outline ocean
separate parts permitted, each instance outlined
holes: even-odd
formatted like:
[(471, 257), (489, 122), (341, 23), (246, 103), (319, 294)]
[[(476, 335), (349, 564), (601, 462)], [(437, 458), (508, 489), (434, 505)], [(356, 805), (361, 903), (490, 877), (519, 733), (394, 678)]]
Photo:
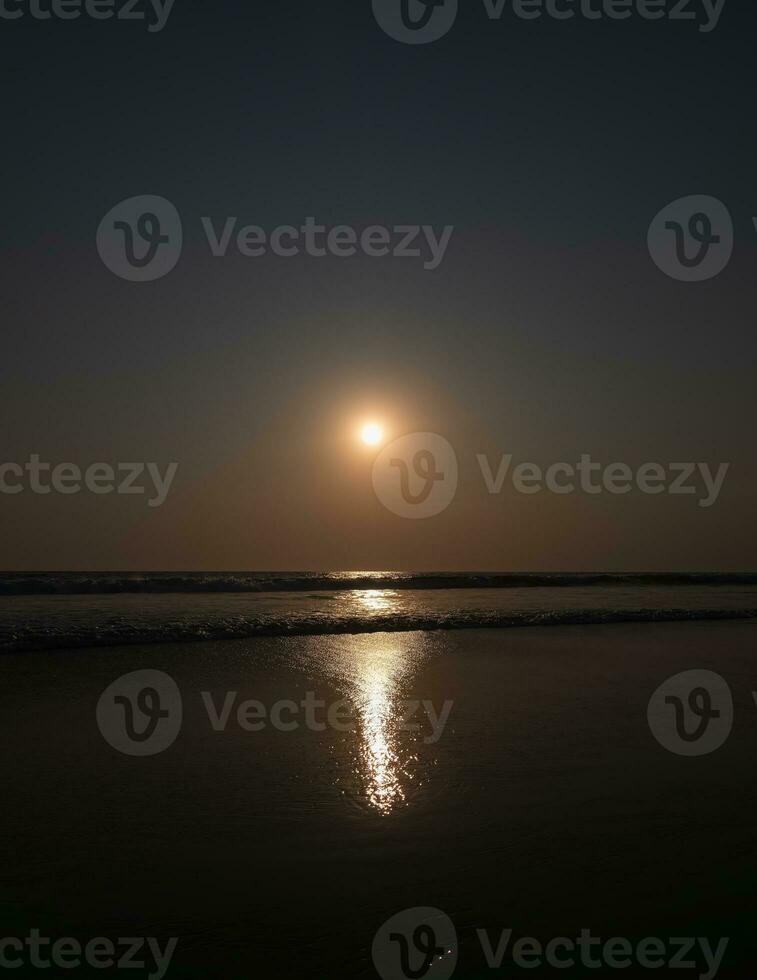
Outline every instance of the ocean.
[(582, 624), (757, 618), (757, 574), (562, 573), (412, 572), (229, 572), (89, 573), (62, 572), (0, 573), (0, 652), (47, 649), (282, 636)]
[[(681, 937), (692, 937), (689, 976), (746, 978), (752, 970), (757, 871), (755, 754), (757, 750), (757, 583), (750, 576), (354, 574), (10, 574), (0, 576), (0, 766), (6, 787), (0, 814), (0, 935), (125, 944), (125, 937), (141, 937), (166, 955), (166, 970), (151, 961), (128, 975), (154, 979), (401, 980), (417, 977), (489, 980), (524, 974), (515, 954), (518, 940), (548, 944), (587, 935), (629, 946), (635, 960), (623, 977), (648, 977), (642, 952), (654, 943), (658, 976), (682, 975), (672, 964)], [(427, 917), (445, 938), (444, 957), (424, 971), (400, 969), (397, 935), (421, 949)], [(613, 964), (606, 965), (531, 969), (536, 976), (606, 976)], [(81, 968), (70, 975), (103, 977), (113, 971)], [(704, 949), (718, 950), (717, 969), (708, 967)], [(674, 704), (690, 711), (678, 729)], [(505, 950), (499, 969), (489, 963), (496, 949)]]

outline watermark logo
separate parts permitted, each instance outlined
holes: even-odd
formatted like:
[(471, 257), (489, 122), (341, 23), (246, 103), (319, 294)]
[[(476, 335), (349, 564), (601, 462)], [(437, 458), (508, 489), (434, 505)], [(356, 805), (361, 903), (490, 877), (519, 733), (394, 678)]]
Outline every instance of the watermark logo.
[(436, 41), (448, 33), (456, 21), (458, 9), (458, 0), (372, 0), (374, 16), (381, 27), (392, 38), (405, 44), (424, 44)]
[(457, 457), (451, 444), (441, 435), (424, 432), (405, 435), (386, 446), (374, 461), (372, 479), (374, 491), (382, 504), (391, 512), (403, 518), (421, 519), (433, 517), (444, 511), (451, 503), (456, 493), (458, 478)]
[(457, 939), (455, 927), (449, 917), (438, 909), (427, 907), (419, 907), (401, 911), (390, 918), (380, 928), (373, 939), (372, 954), (374, 965), (382, 980), (421, 980), (429, 976), (436, 980), (448, 980), (453, 974), (457, 959)]
[(164, 277), (175, 267), (181, 255), (183, 240), (182, 221), (174, 205), (165, 198), (154, 195), (142, 195), (122, 201), (110, 210), (101, 221), (96, 236), (98, 252), (104, 264), (118, 277), (133, 282), (148, 282)]
[[(122, 676), (108, 686), (99, 699), (96, 711), (97, 723), (105, 740), (117, 750), (129, 755), (146, 756), (156, 755), (170, 747), (179, 735), (183, 716), (183, 700), (175, 681), (168, 674), (155, 670), (140, 670)], [(357, 732), (364, 724), (364, 714), (346, 698), (328, 702), (309, 690), (302, 700), (281, 699), (268, 704), (257, 699), (244, 697), (236, 690), (216, 693), (206, 690), (198, 694), (211, 731), (225, 734), (229, 729), (250, 733), (272, 730), (288, 733), (300, 730), (321, 733), (329, 730), (341, 733)], [(455, 703), (448, 699), (438, 706), (429, 699), (407, 698), (392, 705), (391, 720), (395, 731), (411, 733), (425, 745), (434, 745), (443, 737)]]
[[(305, 256), (312, 258), (407, 258), (419, 261), (425, 271), (436, 271), (444, 260), (455, 229), (450, 225), (437, 227), (425, 224), (370, 225), (360, 228), (345, 224), (330, 226), (318, 222), (314, 216), (308, 216), (298, 225), (279, 225), (271, 229), (254, 224), (241, 224), (238, 216), (228, 215), (222, 220), (206, 215), (200, 217), (200, 225), (211, 256), (217, 259), (236, 254), (249, 260), (263, 257), (294, 258)], [(97, 249), (105, 265), (120, 278), (135, 282), (146, 282), (161, 278), (175, 267), (181, 255), (183, 240), (182, 221), (176, 208), (166, 199), (150, 195), (142, 195), (122, 202), (111, 209), (101, 221), (96, 235)]]
[(702, 195), (693, 195), (673, 202), (660, 211), (649, 226), (648, 246), (651, 257), (659, 269), (671, 278), (685, 282), (699, 282), (714, 278), (726, 268), (733, 252), (734, 242), (733, 220), (726, 206), (716, 198)]
[(174, 680), (167, 674), (157, 670), (145, 669), (123, 675), (107, 687), (99, 699), (96, 712), (97, 723), (102, 735), (112, 747), (125, 754), (133, 756), (153, 756), (163, 751), (175, 742), (181, 728), (183, 711), (181, 694)]
[(719, 674), (709, 671), (695, 669), (676, 674), (658, 687), (649, 701), (647, 715), (649, 727), (656, 740), (669, 751), (681, 756), (698, 756), (711, 753), (724, 744), (730, 734), (733, 722), (733, 702), (729, 685)]
[[(530, 462), (515, 463), (512, 453), (503, 454), (498, 458), (477, 452), (476, 458), (486, 490), (491, 495), (499, 495), (507, 488), (525, 496), (547, 492), (562, 496), (580, 493), (591, 495), (609, 494), (623, 496), (638, 491), (644, 494), (696, 497), (699, 508), (711, 508), (718, 502), (730, 469), (730, 463), (711, 464), (702, 462), (648, 462), (635, 467), (622, 462), (600, 463), (584, 452), (576, 462), (561, 461), (545, 466)], [(383, 505), (393, 513), (406, 518), (429, 518), (443, 512), (455, 497), (458, 479), (458, 462), (453, 448), (444, 437), (431, 433), (413, 433), (390, 443), (375, 459), (372, 477), (374, 491)]]

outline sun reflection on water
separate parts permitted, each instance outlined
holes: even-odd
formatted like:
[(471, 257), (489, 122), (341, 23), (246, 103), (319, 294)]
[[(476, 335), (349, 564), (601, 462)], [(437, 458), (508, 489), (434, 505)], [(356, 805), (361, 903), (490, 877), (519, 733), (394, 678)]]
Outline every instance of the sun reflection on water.
[[(343, 636), (325, 636), (312, 639), (307, 658), (312, 666), (313, 661), (352, 705), (354, 728), (346, 734), (343, 742), (351, 772), (350, 780), (358, 800), (380, 815), (388, 815), (407, 802), (408, 784), (420, 785), (418, 769), (420, 762), (416, 749), (417, 734), (404, 729), (405, 702), (412, 694), (412, 679), (428, 656), (428, 641), (420, 634), (374, 633)], [(391, 607), (393, 596), (381, 591), (353, 590), (349, 601), (366, 609)]]
[(352, 590), (350, 594), (351, 598), (364, 612), (373, 613), (388, 612), (394, 610), (397, 605), (397, 592), (393, 590)]
[(379, 666), (366, 668), (360, 679), (357, 705), (360, 723), (360, 753), (364, 769), (363, 776), (367, 782), (366, 792), (369, 803), (382, 813), (387, 813), (406, 799), (400, 778), (402, 768), (397, 750), (397, 723), (391, 677)]

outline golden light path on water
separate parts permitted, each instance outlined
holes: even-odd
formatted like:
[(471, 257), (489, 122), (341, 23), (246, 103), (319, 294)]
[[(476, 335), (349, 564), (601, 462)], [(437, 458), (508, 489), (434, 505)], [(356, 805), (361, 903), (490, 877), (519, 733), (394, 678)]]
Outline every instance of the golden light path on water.
[[(380, 812), (388, 813), (397, 805), (405, 801), (405, 793), (400, 779), (401, 765), (397, 749), (397, 714), (402, 712), (396, 696), (401, 665), (397, 661), (396, 645), (392, 641), (379, 635), (374, 649), (361, 654), (358, 659), (356, 702), (360, 723), (361, 753), (367, 785), (366, 790), (369, 803)], [(394, 593), (381, 590), (355, 590), (352, 595), (366, 611), (375, 612), (391, 611)]]
[(378, 664), (367, 666), (360, 680), (357, 701), (360, 724), (361, 753), (367, 785), (368, 803), (381, 812), (387, 813), (406, 798), (400, 779), (400, 762), (395, 744), (391, 676)]
[(351, 594), (357, 605), (365, 612), (374, 613), (389, 612), (396, 607), (396, 601), (397, 593), (393, 590), (353, 590)]
[[(425, 642), (421, 634), (386, 632), (320, 638), (316, 655), (320, 667), (336, 684), (354, 706), (356, 727), (347, 737), (357, 740), (350, 748), (352, 775), (360, 795), (371, 809), (385, 816), (406, 802), (406, 784), (414, 778), (413, 770), (419, 760), (412, 747), (412, 736), (403, 729), (404, 700), (411, 695), (410, 681), (426, 657)], [(351, 611), (374, 612), (391, 612), (397, 603), (393, 590), (350, 590), (341, 599)]]

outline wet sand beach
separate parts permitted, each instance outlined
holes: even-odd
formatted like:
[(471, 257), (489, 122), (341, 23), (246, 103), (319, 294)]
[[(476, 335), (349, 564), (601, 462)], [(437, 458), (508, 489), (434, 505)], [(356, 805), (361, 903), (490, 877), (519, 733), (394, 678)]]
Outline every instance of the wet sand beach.
[[(0, 661), (0, 748), (6, 793), (0, 817), (2, 868), (0, 898), (9, 936), (36, 927), (49, 935), (178, 937), (168, 976), (352, 978), (375, 975), (370, 951), (375, 932), (394, 912), (421, 905), (439, 908), (453, 920), (459, 943), (458, 976), (491, 976), (475, 932), (480, 928), (548, 939), (590, 929), (598, 937), (691, 936), (732, 937), (720, 974), (749, 962), (748, 929), (757, 910), (755, 841), (757, 722), (756, 622), (739, 623), (649, 624), (282, 638), (4, 655)], [(691, 669), (715, 671), (731, 688), (734, 708), (731, 735), (715, 752), (687, 758), (668, 750), (653, 737), (646, 719), (649, 697), (670, 676)], [(130, 756), (107, 742), (98, 724), (97, 707), (104, 690), (125, 673), (158, 670), (172, 678), (181, 694), (182, 720), (173, 744), (149, 757)], [(325, 712), (340, 703), (342, 731), (332, 727)], [(250, 699), (260, 703), (256, 714), (237, 710)], [(405, 725), (400, 716), (416, 700), (421, 703)]]

